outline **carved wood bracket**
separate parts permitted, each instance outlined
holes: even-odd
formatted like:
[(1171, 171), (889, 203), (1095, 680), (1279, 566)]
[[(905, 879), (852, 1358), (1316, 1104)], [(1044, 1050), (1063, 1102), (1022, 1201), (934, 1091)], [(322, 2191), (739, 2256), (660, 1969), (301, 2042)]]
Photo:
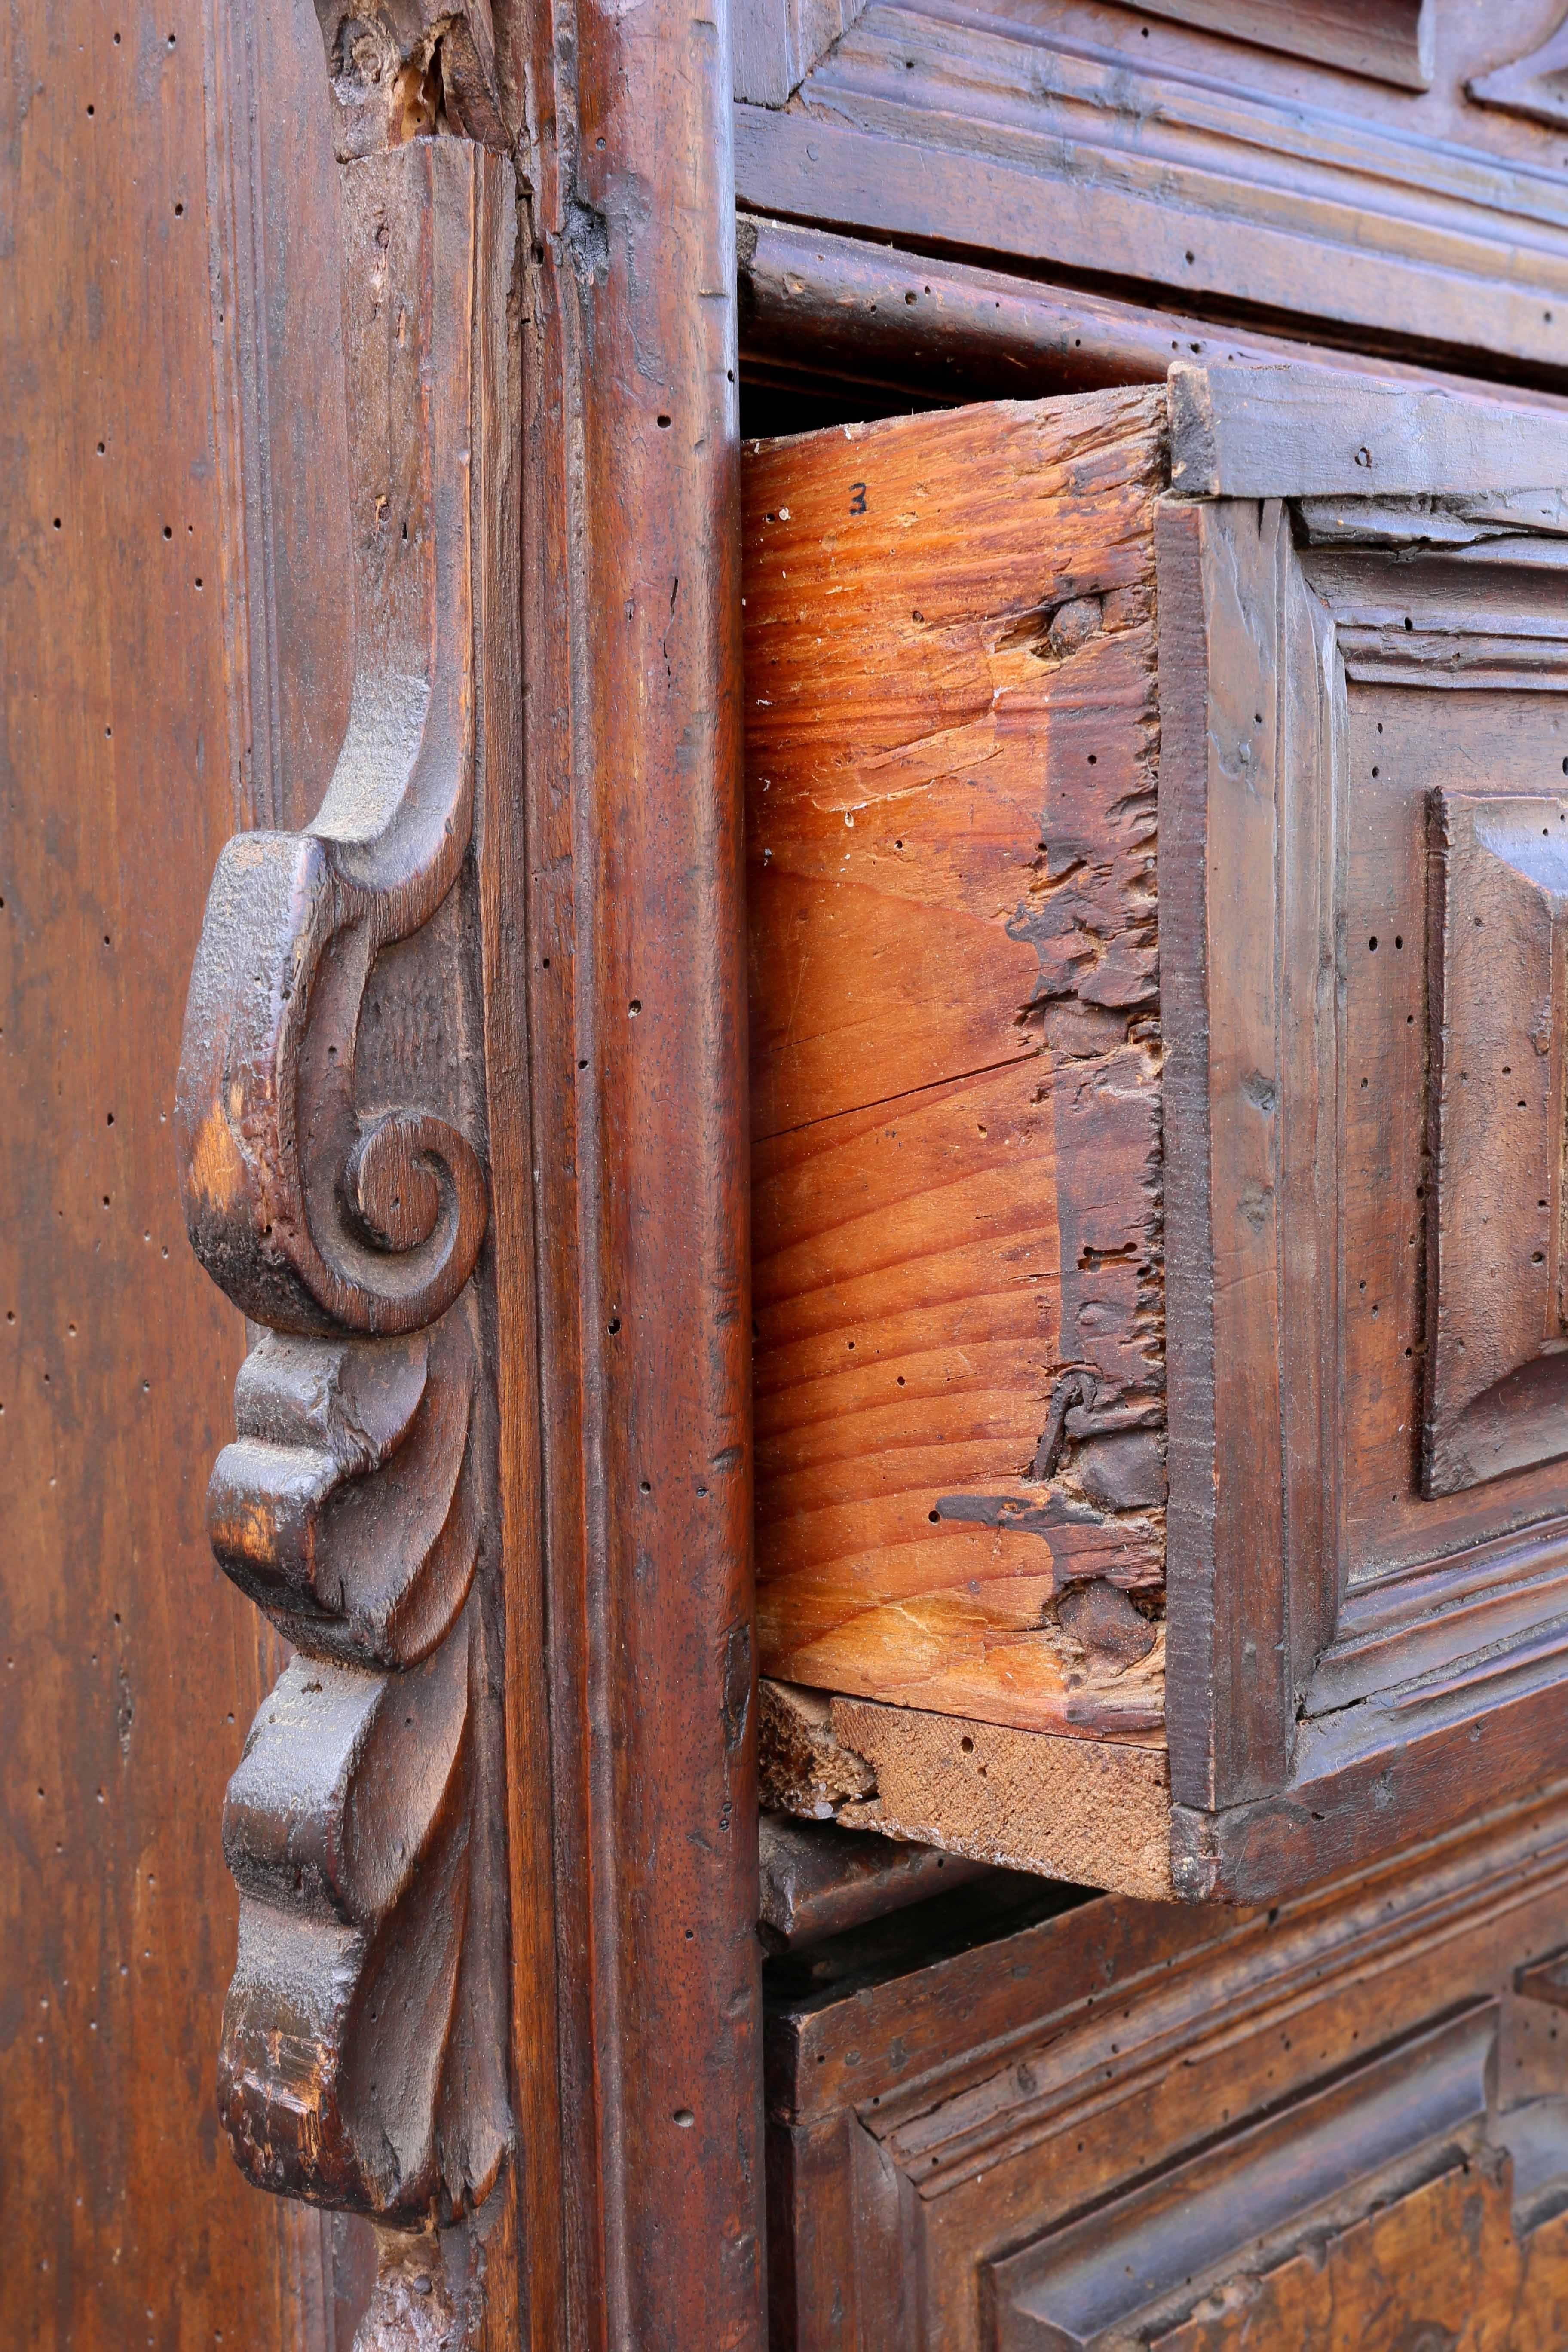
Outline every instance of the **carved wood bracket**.
[(406, 2225), (455, 2219), (487, 2194), (508, 2143), (500, 1646), (493, 1381), (487, 1361), (489, 1187), (472, 845), (483, 732), (515, 717), (479, 704), (476, 640), (506, 498), (485, 472), (484, 404), (504, 399), (511, 200), (505, 163), (462, 140), (423, 138), (342, 166), (355, 682), (347, 734), (321, 810), (305, 832), (237, 836), (220, 857), (190, 989), (177, 1102), (184, 1198), (191, 1242), (212, 1276), (262, 1330), (238, 1377), (236, 1436), (213, 1471), (207, 1513), (216, 1557), (298, 1652), (254, 1723), (225, 1805), (224, 1848), (241, 1892), (240, 1957), (225, 2012), (219, 2104), (238, 2161), (259, 2185)]

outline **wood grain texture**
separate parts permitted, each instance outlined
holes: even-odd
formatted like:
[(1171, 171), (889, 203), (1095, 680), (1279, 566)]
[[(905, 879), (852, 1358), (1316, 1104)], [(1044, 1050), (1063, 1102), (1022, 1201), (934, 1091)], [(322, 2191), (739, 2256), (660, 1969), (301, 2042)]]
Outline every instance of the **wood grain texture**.
[[(226, 583), (243, 520), (213, 351), (224, 332), (208, 266), (220, 225), (204, 105), (204, 9), (175, 0), (155, 18), (74, 6), (21, 11), (9, 27), (0, 177), (15, 299), (0, 377), (12, 524), (0, 610), (6, 656), (0, 756), (0, 1063), (8, 1209), (0, 1251), (0, 1469), (7, 1540), (0, 1580), (0, 1748), (6, 1791), (0, 1896), (6, 1957), (0, 2002), (0, 2202), (24, 2252), (0, 2282), (5, 2335), (34, 2347), (207, 2352), (220, 2334), (316, 2352), (332, 2340), (331, 2252), (318, 2216), (254, 2195), (233, 2167), (216, 2122), (212, 2066), (237, 1906), (216, 1835), (224, 1786), (250, 1716), (282, 1662), (273, 1633), (220, 1575), (203, 1539), (201, 1469), (229, 1434), (226, 1395), (244, 1348), (240, 1322), (191, 1261), (180, 1234), (172, 1098), (182, 995), (213, 860), (239, 815), (271, 813), (240, 729)], [(300, 52), (286, 11), (268, 17), (274, 94), (288, 113), (301, 63), (318, 73), (319, 35)], [(333, 332), (299, 284), (289, 322), (295, 363), (319, 369)], [(327, 482), (307, 462), (292, 484), (303, 508), (327, 505)], [(310, 120), (293, 120), (296, 154), (310, 154)], [(295, 583), (301, 599), (316, 585), (302, 547)]]
[[(1474, 392), (1465, 379), (1398, 360), (1314, 345), (1230, 320), (1219, 324), (1184, 307), (1172, 289), (1156, 309), (1079, 287), (1057, 286), (785, 221), (743, 215), (738, 224), (743, 375), (762, 384), (841, 394), (845, 385), (862, 387), (862, 396), (915, 407), (926, 401), (1038, 396), (1163, 381), (1174, 359), (1200, 360), (1205, 366), (1289, 362)], [(1521, 405), (1563, 408), (1562, 394), (1514, 385), (1507, 397)]]
[(1559, 1360), (1564, 1326), (1563, 1078), (1561, 1042), (1568, 1018), (1558, 925), (1563, 900), (1568, 806), (1560, 796), (1488, 799), (1435, 790), (1430, 814), (1429, 1031), (1432, 1145), (1427, 1208), (1426, 1406), (1423, 1430), (1423, 1492), (1451, 1493), (1568, 1451), (1568, 1397)]
[(736, 10), (732, 30), (732, 89), (735, 101), (774, 107), (784, 106), (807, 73), (860, 14), (866, 0), (750, 0)]
[(1088, 1743), (842, 1698), (833, 1703), (834, 1731), (846, 1748), (866, 1758), (875, 1776), (876, 1794), (838, 1808), (837, 1820), (937, 1845), (994, 1864), (1158, 1901), (1171, 1895), (1169, 1774), (1163, 1749), (1116, 1741)]
[(1429, 89), (1433, 77), (1436, 0), (1373, 0), (1359, 8), (1350, 0), (1318, 0), (1304, 7), (1288, 0), (1149, 0), (1144, 12), (1411, 90)]
[(1432, 385), (1419, 390), (1286, 365), (1232, 370), (1199, 368), (1177, 360), (1170, 371), (1172, 488), (1181, 496), (1204, 499), (1418, 498), (1461, 492), (1469, 497), (1559, 488), (1568, 468), (1568, 423), (1539, 410), (1514, 408)]
[(1289, 515), (1278, 503), (1161, 509), (1162, 812), (1169, 830), (1167, 943), (1161, 999), (1171, 1057), (1164, 1124), (1171, 1273), (1171, 1594), (1180, 1706), (1171, 1711), (1177, 1789), (1184, 1802), (1222, 1804), (1276, 1784), (1289, 1765), (1287, 1653), (1273, 1633), (1287, 1621), (1281, 1372), (1279, 1336), (1280, 1130), (1277, 1037), (1282, 978), (1276, 920), (1286, 761), (1280, 618), (1289, 553)]
[(1170, 1773), (1163, 1747), (1122, 1738), (1089, 1743), (912, 1708), (839, 1697), (764, 1679), (762, 1687), (761, 1762), (764, 1802), (803, 1819), (879, 1832), (1010, 1870), (1163, 1900), (1172, 1897)]
[(779, 1811), (765, 1811), (760, 1822), (761, 1928), (767, 1949), (796, 1948), (984, 1876), (984, 1866), (929, 1847), (887, 1839), (851, 1835), (826, 1823), (805, 1827)]
[(1159, 2352), (1226, 2352), (1261, 2341), (1357, 2345), (1379, 2352), (1421, 2341), (1455, 2343), (1456, 2352), (1549, 2352), (1568, 2327), (1563, 2273), (1568, 2258), (1568, 2221), (1555, 2213), (1527, 2232), (1517, 2228), (1517, 2170), (1500, 2150), (1478, 2159), (1457, 2154), (1436, 2179), (1410, 2189), (1364, 2218), (1327, 2230), (1311, 2247), (1213, 2294), (1194, 2316), (1155, 2340)]
[(536, 2340), (592, 2347), (700, 2344), (745, 2352), (763, 2340), (749, 1370), (739, 677), (738, 453), (728, 11), (696, 20), (664, 0), (634, 11), (586, 0), (563, 11), (531, 10), (510, 28), (512, 88), (529, 93), (522, 152), (536, 236), (524, 274), (524, 648), (530, 1085), (536, 1156), (549, 1707), (559, 1958), (560, 2170), (528, 2190), (525, 2258)]
[[(1186, 307), (1242, 308), (1271, 327), (1289, 319), (1302, 334), (1547, 383), (1567, 344), (1563, 203), (1538, 132), (1521, 142), (1522, 169), (1468, 145), (1446, 89), (1430, 142), (1379, 119), (1377, 94), (1329, 73), (1268, 75), (1264, 60), (1171, 28), (1129, 26), (1119, 9), (1059, 10), (1048, 23), (945, 5), (903, 5), (875, 0), (784, 111), (737, 110), (737, 186), (749, 210), (931, 247), (1085, 275), (1094, 288), (1162, 286)], [(1459, 34), (1465, 53), (1486, 52), (1486, 26), (1473, 22)], [(1421, 103), (1399, 93), (1390, 110)], [(1187, 43), (1203, 41), (1197, 70)]]
[(769, 2063), (776, 2280), (801, 2347), (1041, 2346), (1280, 2346), (1433, 2342), (1547, 2345), (1560, 2325), (1568, 2131), (1559, 2011), (1514, 1991), (1514, 1974), (1559, 1950), (1568, 1820), (1561, 1790), (1354, 1880), (1340, 1880), (1255, 1913), (1194, 1911), (1114, 1897), (1088, 1901), (912, 1966), (921, 1929), (913, 1918), (775, 1961)]
[(506, 407), (513, 211), (503, 167), (459, 139), (425, 139), (343, 167), (343, 306), (357, 667), (349, 725), (322, 809), (303, 834), (238, 835), (219, 860), (188, 999), (175, 1108), (187, 1224), (207, 1271), (264, 1327), (237, 1385), (237, 1442), (222, 1454), (208, 1494), (218, 1560), (272, 1616), (299, 1653), (257, 1717), (226, 1801), (225, 1851), (242, 1891), (239, 1957), (226, 2011), (218, 2100), (237, 2159), (259, 2185), (407, 2224), (457, 2220), (488, 2194), (510, 2137), (506, 2034), (494, 1406), (475, 1265), (489, 1224), (470, 852), (481, 737), (508, 733), (507, 672), (477, 674), (495, 581), (492, 530), (506, 513), (511, 434), (485, 412)]
[[(1158, 1717), (1157, 1665), (1127, 1682), (1131, 1657), (1058, 1622), (1063, 1590), (1099, 1580), (1154, 1600), (1162, 1581), (1162, 1385), (1154, 934), (1152, 494), (1163, 467), (1160, 397), (1135, 391), (856, 428), (752, 449), (746, 468), (745, 565), (760, 1629), (764, 1666), (784, 1677), (1041, 1728), (1145, 1727)], [(1124, 1634), (1142, 1663), (1159, 1636), (1123, 1601)]]

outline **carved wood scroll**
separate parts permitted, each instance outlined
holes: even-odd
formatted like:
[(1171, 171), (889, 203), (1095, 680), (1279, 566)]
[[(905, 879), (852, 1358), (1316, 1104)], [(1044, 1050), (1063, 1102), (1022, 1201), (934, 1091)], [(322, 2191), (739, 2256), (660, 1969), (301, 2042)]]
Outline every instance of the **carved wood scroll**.
[(242, 1895), (238, 1963), (225, 2011), (219, 2104), (238, 2161), (259, 2185), (405, 2226), (454, 2220), (487, 2194), (508, 2143), (499, 1610), (486, 1148), (473, 836), (485, 739), (516, 721), (477, 687), (476, 641), (507, 500), (485, 419), (505, 393), (511, 201), (506, 163), (460, 138), (423, 138), (341, 167), (356, 677), (348, 730), (321, 811), (304, 833), (238, 835), (220, 858), (190, 990), (178, 1097), (184, 1197), (192, 1244), (214, 1277), (260, 1329), (237, 1385), (237, 1435), (214, 1469), (207, 1508), (216, 1557), (297, 1652), (253, 1726), (225, 1806), (224, 1847)]

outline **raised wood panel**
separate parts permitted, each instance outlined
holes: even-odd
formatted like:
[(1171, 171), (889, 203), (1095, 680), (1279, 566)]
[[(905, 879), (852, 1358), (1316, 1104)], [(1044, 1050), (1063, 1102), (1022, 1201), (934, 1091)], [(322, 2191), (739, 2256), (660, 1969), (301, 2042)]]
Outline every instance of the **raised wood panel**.
[[(1568, 2260), (1568, 2083), (1559, 2011), (1533, 1995), (1538, 1966), (1559, 1954), (1568, 1885), (1568, 1819), (1560, 1792), (1373, 1872), (1249, 1914), (1066, 1896), (1057, 1912), (954, 1951), (936, 1926), (963, 1896), (931, 1906), (931, 1964), (908, 1968), (920, 1921), (820, 1943), (771, 1963), (770, 2159), (777, 2284), (788, 2293), (795, 2352), (1096, 2347), (1389, 2346), (1431, 2341), (1478, 2352), (1558, 2341)], [(858, 2242), (878, 2249), (870, 2264), (850, 2263)]]
[(1513, 2166), (1500, 2150), (1476, 2156), (1456, 2149), (1436, 2179), (1405, 2190), (1360, 2221), (1326, 2227), (1310, 2248), (1260, 2272), (1221, 2284), (1194, 2317), (1153, 2340), (1151, 2352), (1235, 2352), (1264, 2343), (1353, 2345), (1358, 2352), (1406, 2352), (1411, 2345), (1452, 2345), (1461, 2352), (1552, 2352), (1568, 2332), (1568, 2216), (1557, 2213), (1526, 2232), (1516, 2227)]
[[(753, 449), (747, 457), (745, 568), (760, 1625), (764, 1668), (795, 1680), (972, 1711), (1000, 1722), (1088, 1731), (1098, 1718), (1085, 1679), (1116, 1718), (1118, 1663), (1065, 1633), (1053, 1605), (1066, 1585), (1096, 1578), (1153, 1598), (1162, 1582), (1155, 1000), (1152, 499), (1163, 448), (1160, 398), (1141, 391), (863, 428)], [(1146, 1655), (1157, 1635), (1127, 1608)], [(1147, 1723), (1151, 1680), (1139, 1678), (1138, 1720)]]

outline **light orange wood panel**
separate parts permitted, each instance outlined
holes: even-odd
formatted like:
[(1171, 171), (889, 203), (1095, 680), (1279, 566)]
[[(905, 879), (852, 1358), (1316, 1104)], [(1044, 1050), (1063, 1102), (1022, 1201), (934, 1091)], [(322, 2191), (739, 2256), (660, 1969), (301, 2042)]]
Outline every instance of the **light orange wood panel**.
[(925, 1090), (894, 1107), (846, 1114), (758, 1146), (754, 1171), (759, 1623), (764, 1669), (799, 1682), (973, 1711), (1022, 1726), (1093, 1728), (1101, 1717), (1080, 1703), (1079, 1648), (1055, 1626), (1053, 1603), (1064, 1586), (1089, 1578), (1153, 1592), (1163, 1578), (1163, 1519), (1158, 1508), (1110, 1514), (1094, 1507), (1071, 1471), (1045, 1483), (1030, 1475), (1063, 1361), (1090, 1364), (1131, 1416), (1157, 1414), (1158, 1283), (1149, 1244), (1157, 1164), (1157, 1102), (1142, 1051), (1127, 1046), (1112, 1056), (1054, 1066), (1048, 1056)]
[(1163, 458), (1163, 393), (1143, 389), (1030, 404), (999, 404), (753, 446), (745, 472), (746, 683), (753, 1131), (760, 1136), (1037, 1050), (1047, 1005), (1065, 999), (1100, 1009), (1097, 1041), (1124, 1033), (1126, 1012), (1154, 1003), (1154, 712), (1152, 510)]
[[(1159, 1193), (1152, 509), (1165, 463), (1163, 395), (1147, 389), (901, 419), (752, 446), (746, 464), (746, 625), (760, 1627), (764, 1670), (793, 1680), (1037, 1728), (1110, 1729), (1129, 1711), (1110, 1687), (1137, 1654), (1136, 1724), (1158, 1723), (1157, 1630), (1113, 1593), (1093, 1622), (1125, 1655), (1091, 1659), (1057, 1619), (1064, 1587), (1100, 1580), (1153, 1598), (1163, 1584), (1163, 1336)], [(1104, 1473), (1085, 1483), (1084, 1445), (1143, 1449)]]

